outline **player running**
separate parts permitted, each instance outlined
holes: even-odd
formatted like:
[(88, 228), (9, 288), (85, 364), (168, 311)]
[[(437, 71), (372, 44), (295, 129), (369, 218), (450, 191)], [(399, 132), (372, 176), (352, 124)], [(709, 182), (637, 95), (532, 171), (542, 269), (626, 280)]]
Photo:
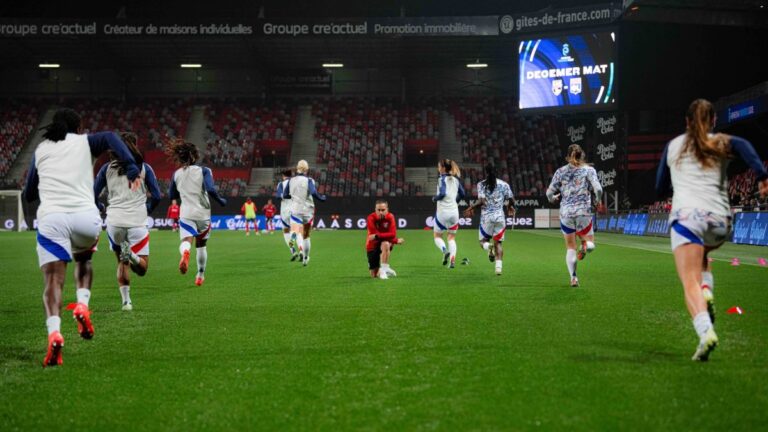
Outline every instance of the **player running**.
[(269, 234), (274, 234), (274, 218), (277, 210), (270, 198), (267, 203), (263, 208), (266, 220), (266, 228)]
[(297, 165), (297, 175), (288, 180), (287, 184), (283, 191), (283, 197), (291, 199), (291, 208), (290, 212), (291, 228), (291, 244), (298, 249), (299, 256), (304, 266), (308, 266), (311, 245), (310, 236), (314, 214), (314, 202), (313, 197), (322, 202), (326, 200), (326, 196), (318, 193), (315, 184), (315, 180), (306, 176), (309, 169), (308, 163), (304, 160), (300, 160)]
[(178, 222), (180, 213), (180, 209), (178, 205), (176, 199), (172, 200), (167, 212), (166, 218), (173, 220), (172, 231), (175, 232), (178, 228)]
[(284, 240), (291, 253), (291, 261), (296, 261), (299, 257), (298, 252), (291, 241), (291, 223), (290, 219), (291, 199), (283, 197), (284, 193), (288, 188), (288, 182), (292, 176), (292, 172), (289, 168), (282, 172), (282, 180), (277, 185), (275, 192), (275, 197), (280, 200), (280, 219), (282, 226)]
[(257, 207), (249, 196), (246, 201), (241, 208), (241, 212), (245, 218), (245, 228), (246, 236), (250, 236), (249, 227), (249, 223), (253, 223), (255, 234), (259, 236), (258, 223), (256, 216)]
[(396, 227), (396, 222), (393, 214), (389, 212), (387, 200), (377, 200), (375, 206), (375, 211), (367, 216), (367, 234), (366, 248), (370, 273), (372, 278), (388, 279), (391, 276), (397, 276), (396, 271), (389, 266), (389, 261), (394, 245), (404, 243), (404, 239), (397, 238)]
[(169, 141), (166, 152), (180, 168), (174, 172), (169, 189), (169, 198), (181, 200), (179, 228), (181, 240), (179, 251), (181, 255), (179, 266), (180, 274), (186, 274), (189, 264), (191, 241), (195, 239), (197, 269), (195, 284), (201, 287), (205, 278), (204, 274), (207, 261), (207, 241), (210, 236), (211, 222), (210, 197), (217, 201), (222, 207), (226, 205), (227, 200), (219, 195), (215, 187), (211, 169), (195, 164), (199, 157), (198, 151), (195, 145), (179, 139)]
[[(566, 263), (569, 274), (571, 287), (579, 287), (579, 282), (577, 275), (577, 260), (581, 260), (595, 248), (592, 220), (593, 208), (592, 193), (597, 207), (601, 209), (602, 188), (598, 179), (595, 169), (586, 163), (584, 150), (577, 144), (571, 144), (568, 149), (566, 159), (569, 163), (561, 167), (555, 172), (546, 193), (548, 200), (553, 203), (560, 200), (560, 214), (561, 230), (564, 236), (566, 247)], [(581, 245), (577, 253), (576, 246), (576, 236), (580, 237)]]
[[(437, 188), (437, 194), (431, 200), (437, 203), (437, 207), (434, 219), (434, 243), (444, 256), (442, 262), (444, 266), (450, 262), (449, 268), (454, 269), (457, 250), (455, 236), (459, 226), (459, 212), (457, 202), (465, 196), (465, 192), (459, 178), (460, 170), (456, 162), (449, 159), (444, 159), (438, 163), (438, 171), (440, 175)], [(442, 236), (443, 232), (447, 232), (448, 246)]]
[[(118, 260), (117, 281), (122, 300), (122, 310), (129, 311), (133, 309), (130, 294), (130, 269), (139, 276), (144, 276), (148, 269), (149, 247), (149, 233), (147, 227), (147, 218), (160, 201), (161, 193), (153, 170), (149, 164), (143, 162), (143, 158), (136, 145), (136, 134), (122, 132), (121, 137), (141, 170), (139, 176), (141, 183), (138, 189), (132, 190), (126, 175), (126, 163), (120, 160), (115, 152), (109, 151), (111, 161), (103, 165), (97, 175), (94, 187), (94, 194), (97, 199), (106, 186), (108, 190), (107, 223), (107, 234), (110, 245)], [(151, 193), (151, 200), (147, 202), (147, 191)]]
[[(510, 186), (504, 180), (498, 179), (493, 165), (487, 165), (485, 169), (486, 173), (486, 179), (478, 183), (478, 200), (467, 208), (464, 213), (466, 217), (473, 217), (475, 207), (481, 207), (481, 214), (479, 228), (479, 239), (481, 247), (489, 253), (489, 260), (495, 263), (495, 272), (499, 277), (502, 273), (503, 243), (505, 237), (506, 219), (504, 210), (505, 202), (509, 201), (508, 208), (509, 217), (515, 215), (514, 196)], [(493, 244), (489, 243), (492, 238)]]
[(62, 351), (64, 340), (60, 332), (62, 295), (68, 262), (75, 260), (76, 302), (66, 307), (73, 310), (73, 317), (77, 322), (79, 335), (85, 339), (91, 339), (95, 334), (90, 316), (89, 303), (93, 278), (91, 259), (101, 233), (102, 221), (94, 199), (92, 157), (97, 157), (106, 150), (111, 150), (124, 165), (126, 177), (131, 189), (138, 189), (140, 181), (138, 168), (133, 157), (119, 137), (111, 131), (91, 134), (79, 134), (82, 118), (74, 111), (65, 107), (56, 112), (50, 125), (46, 126), (45, 139), (37, 147), (30, 165), (23, 195), (28, 202), (40, 201), (37, 213), (38, 224), (37, 241), (37, 252), (45, 283), (43, 298), (48, 334), (48, 350), (42, 366), (55, 366), (63, 364)]
[(715, 113), (713, 105), (703, 98), (691, 102), (686, 115), (686, 132), (670, 141), (664, 151), (657, 174), (656, 191), (661, 195), (668, 195), (670, 184), (674, 192), (670, 217), (670, 237), (678, 275), (683, 285), (686, 304), (693, 321), (693, 326), (700, 340), (692, 360), (707, 361), (710, 354), (718, 345), (718, 338), (714, 330), (714, 281), (707, 253), (720, 247), (729, 237), (731, 229), (731, 214), (726, 173), (729, 160), (737, 153), (757, 174), (760, 196), (768, 196), (768, 174), (752, 145), (747, 141), (739, 137), (710, 133), (715, 125)]

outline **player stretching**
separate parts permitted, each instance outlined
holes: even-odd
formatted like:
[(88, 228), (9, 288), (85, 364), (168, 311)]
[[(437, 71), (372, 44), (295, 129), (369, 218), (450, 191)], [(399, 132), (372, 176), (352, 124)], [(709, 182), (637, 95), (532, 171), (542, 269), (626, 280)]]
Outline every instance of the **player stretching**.
[[(495, 263), (495, 272), (499, 277), (502, 273), (503, 243), (505, 237), (506, 221), (504, 210), (505, 202), (509, 200), (508, 215), (515, 216), (514, 196), (510, 186), (504, 181), (497, 178), (494, 165), (487, 165), (485, 169), (486, 173), (486, 179), (478, 183), (478, 200), (467, 208), (464, 213), (466, 217), (473, 217), (475, 207), (481, 207), (481, 214), (479, 228), (479, 239), (481, 247), (489, 253), (489, 260)], [(493, 244), (489, 243), (492, 238)]]
[(692, 360), (707, 361), (710, 354), (718, 344), (718, 338), (714, 330), (714, 281), (707, 253), (720, 247), (729, 237), (731, 229), (731, 216), (726, 173), (729, 160), (735, 153), (756, 172), (761, 197), (768, 195), (768, 174), (752, 145), (742, 138), (720, 134), (709, 134), (715, 124), (715, 113), (712, 103), (699, 98), (691, 103), (686, 114), (686, 133), (671, 140), (663, 153), (657, 175), (656, 190), (661, 195), (668, 195), (670, 183), (674, 192), (670, 216), (671, 242), (678, 275), (683, 285), (686, 304), (693, 321), (693, 326), (700, 340)]
[[(114, 152), (110, 151), (110, 161), (102, 166), (95, 180), (94, 193), (97, 200), (105, 186), (108, 190), (107, 231), (109, 243), (118, 260), (117, 280), (122, 299), (122, 310), (127, 311), (133, 310), (130, 295), (130, 269), (139, 276), (144, 276), (148, 269), (149, 243), (149, 233), (147, 227), (147, 218), (160, 201), (161, 195), (153, 169), (143, 159), (136, 145), (136, 135), (122, 132), (121, 137), (127, 146), (138, 166), (142, 167), (138, 178), (143, 181), (138, 189), (132, 190), (126, 177), (126, 163), (121, 161)], [(151, 195), (151, 200), (147, 203), (147, 190)]]
[(389, 212), (387, 200), (377, 200), (375, 206), (375, 211), (367, 216), (367, 234), (366, 248), (370, 273), (372, 278), (388, 279), (391, 276), (397, 276), (396, 272), (389, 266), (389, 261), (394, 245), (403, 243), (405, 239), (397, 238), (396, 229), (396, 222), (393, 214)]
[(199, 286), (203, 284), (207, 260), (207, 241), (210, 236), (211, 222), (211, 213), (209, 196), (218, 202), (222, 207), (226, 205), (227, 200), (218, 194), (215, 187), (211, 170), (195, 164), (199, 157), (196, 145), (180, 140), (170, 140), (166, 150), (169, 155), (180, 168), (174, 172), (169, 189), (169, 198), (181, 200), (180, 219), (180, 230), (181, 244), (179, 249), (181, 256), (179, 267), (181, 274), (186, 274), (188, 269), (191, 245), (192, 240), (195, 239), (197, 270), (195, 284)]
[(81, 117), (72, 109), (60, 109), (55, 113), (52, 124), (48, 125), (42, 142), (36, 148), (27, 176), (24, 197), (29, 202), (40, 200), (38, 211), (37, 252), (45, 283), (43, 298), (48, 334), (48, 350), (42, 366), (61, 366), (64, 340), (60, 332), (60, 317), (63, 287), (68, 263), (74, 259), (77, 303), (68, 306), (77, 322), (79, 335), (86, 340), (94, 337), (94, 330), (90, 317), (89, 302), (93, 276), (91, 259), (100, 235), (102, 222), (94, 199), (92, 159), (110, 148), (124, 165), (127, 179), (133, 189), (138, 188), (138, 169), (131, 154), (117, 135), (111, 132), (103, 132), (92, 134), (79, 134)]
[(257, 208), (254, 202), (253, 202), (249, 196), (246, 201), (241, 208), (241, 212), (245, 218), (245, 228), (246, 236), (250, 236), (249, 227), (249, 222), (252, 222), (254, 226), (254, 230), (258, 236), (259, 234), (258, 226), (258, 222), (256, 219), (256, 214)]
[(173, 221), (172, 230), (175, 232), (178, 228), (178, 224), (180, 209), (178, 205), (176, 200), (174, 199), (168, 209), (166, 217), (167, 219), (171, 219)]
[(275, 190), (275, 197), (281, 199), (280, 204), (280, 217), (284, 240), (291, 253), (291, 261), (294, 261), (299, 258), (298, 252), (291, 241), (291, 220), (290, 216), (291, 206), (291, 199), (283, 197), (284, 193), (288, 188), (288, 182), (292, 175), (291, 169), (287, 169), (282, 172), (282, 180), (278, 184)]
[[(449, 268), (455, 268), (455, 261), (457, 250), (455, 235), (459, 225), (459, 213), (457, 201), (465, 197), (465, 193), (459, 177), (460, 173), (458, 165), (450, 159), (444, 159), (438, 163), (438, 169), (440, 176), (437, 188), (437, 194), (432, 199), (437, 205), (434, 221), (434, 242), (443, 255), (442, 265), (450, 263)], [(447, 232), (448, 244), (446, 249), (446, 243), (442, 237), (443, 232)]]
[[(579, 282), (577, 275), (577, 260), (581, 260), (595, 248), (592, 220), (592, 190), (595, 196), (594, 201), (599, 209), (601, 205), (602, 188), (598, 179), (595, 169), (586, 163), (584, 150), (577, 144), (571, 144), (568, 149), (566, 158), (568, 164), (559, 168), (555, 173), (546, 193), (548, 200), (553, 203), (560, 199), (560, 214), (561, 230), (564, 236), (566, 247), (566, 263), (569, 274), (571, 287), (579, 287)], [(580, 237), (581, 245), (577, 253), (576, 246), (576, 236)]]
[(300, 160), (297, 165), (297, 175), (289, 180), (283, 192), (283, 197), (291, 199), (291, 244), (298, 249), (300, 259), (305, 267), (309, 262), (311, 245), (310, 236), (314, 213), (314, 202), (313, 197), (321, 201), (325, 201), (327, 197), (318, 193), (315, 184), (314, 180), (306, 175), (309, 168), (308, 163), (304, 160)]
[(275, 216), (276, 212), (276, 208), (273, 204), (270, 198), (267, 203), (263, 208), (266, 220), (266, 228), (270, 235), (274, 233), (274, 222), (273, 220)]

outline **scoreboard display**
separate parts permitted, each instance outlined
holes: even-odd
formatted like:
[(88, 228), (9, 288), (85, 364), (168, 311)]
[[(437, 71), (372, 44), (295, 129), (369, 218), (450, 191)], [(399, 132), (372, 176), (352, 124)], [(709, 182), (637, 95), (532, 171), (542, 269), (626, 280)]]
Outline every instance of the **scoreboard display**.
[(525, 40), (521, 41), (519, 45), (519, 109), (598, 109), (613, 108), (616, 103), (616, 91), (617, 85), (615, 60), (617, 56), (616, 35), (613, 31), (579, 33)]

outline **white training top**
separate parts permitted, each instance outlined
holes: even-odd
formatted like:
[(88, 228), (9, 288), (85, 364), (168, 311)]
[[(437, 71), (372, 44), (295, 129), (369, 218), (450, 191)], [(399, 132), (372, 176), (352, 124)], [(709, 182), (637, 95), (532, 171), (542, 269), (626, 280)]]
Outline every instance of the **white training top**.
[(314, 214), (314, 200), (310, 191), (310, 184), (312, 184), (314, 189), (314, 180), (302, 174), (298, 174), (290, 179), (289, 186), (290, 190), (289, 191), (291, 198), (291, 215), (310, 215)]
[(64, 140), (56, 142), (45, 140), (38, 145), (35, 151), (35, 165), (39, 179), (38, 187), (40, 202), (37, 212), (38, 220), (50, 213), (74, 213), (92, 210), (96, 208), (93, 188), (93, 169), (91, 152), (87, 135), (68, 133)]
[(176, 170), (173, 176), (173, 180), (179, 193), (181, 199), (180, 212), (180, 217), (193, 220), (210, 220), (211, 216), (211, 207), (209, 197), (204, 185), (203, 174), (203, 169), (209, 169), (195, 165), (187, 166)]
[(443, 198), (437, 201), (437, 212), (451, 212), (458, 211), (458, 204), (456, 200), (459, 189), (459, 179), (450, 175), (441, 175), (438, 181), (437, 190), (437, 196), (444, 194)]
[(285, 217), (290, 214), (291, 208), (291, 199), (286, 198), (282, 198), (282, 192), (288, 185), (289, 179), (285, 179), (278, 183), (276, 190), (280, 192), (281, 198), (280, 209), (280, 213), (281, 217)]
[(141, 181), (139, 189), (135, 191), (131, 191), (128, 179), (125, 175), (118, 174), (118, 169), (114, 167), (110, 164), (106, 171), (106, 181), (108, 193), (107, 222), (112, 226), (129, 228), (146, 226), (147, 220), (147, 209), (146, 205), (147, 195), (147, 191), (144, 179), (147, 174), (143, 163), (138, 177)]
[(701, 165), (692, 152), (688, 152), (680, 157), (685, 141), (686, 134), (682, 134), (671, 140), (668, 145), (666, 162), (670, 170), (671, 180), (674, 192), (671, 213), (684, 208), (698, 209), (724, 216), (731, 216), (728, 193), (728, 184), (726, 172), (729, 160), (725, 158), (711, 168), (706, 168)]
[(481, 208), (481, 219), (485, 220), (489, 218), (504, 218), (504, 205), (507, 200), (514, 199), (514, 195), (509, 184), (502, 180), (497, 178), (495, 187), (493, 191), (489, 191), (486, 185), (486, 180), (479, 182), (477, 188), (479, 199), (485, 199), (485, 202)]

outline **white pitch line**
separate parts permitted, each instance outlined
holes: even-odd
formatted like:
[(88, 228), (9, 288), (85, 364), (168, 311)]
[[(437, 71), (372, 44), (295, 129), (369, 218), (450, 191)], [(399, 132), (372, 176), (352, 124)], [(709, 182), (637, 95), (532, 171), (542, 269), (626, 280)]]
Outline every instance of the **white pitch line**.
[[(597, 244), (602, 244), (633, 249), (666, 254), (671, 255), (674, 253), (670, 250), (660, 250), (628, 245), (609, 242), (604, 241), (600, 240)], [(551, 238), (556, 238), (556, 235), (550, 235), (544, 232), (533, 230), (518, 230), (515, 232), (522, 233), (538, 235)], [(747, 263), (741, 262), (740, 265), (744, 266), (765, 267), (760, 265), (751, 263)], [(715, 261), (719, 261), (723, 262), (730, 263), (730, 260), (726, 259), (716, 258), (711, 258)]]

